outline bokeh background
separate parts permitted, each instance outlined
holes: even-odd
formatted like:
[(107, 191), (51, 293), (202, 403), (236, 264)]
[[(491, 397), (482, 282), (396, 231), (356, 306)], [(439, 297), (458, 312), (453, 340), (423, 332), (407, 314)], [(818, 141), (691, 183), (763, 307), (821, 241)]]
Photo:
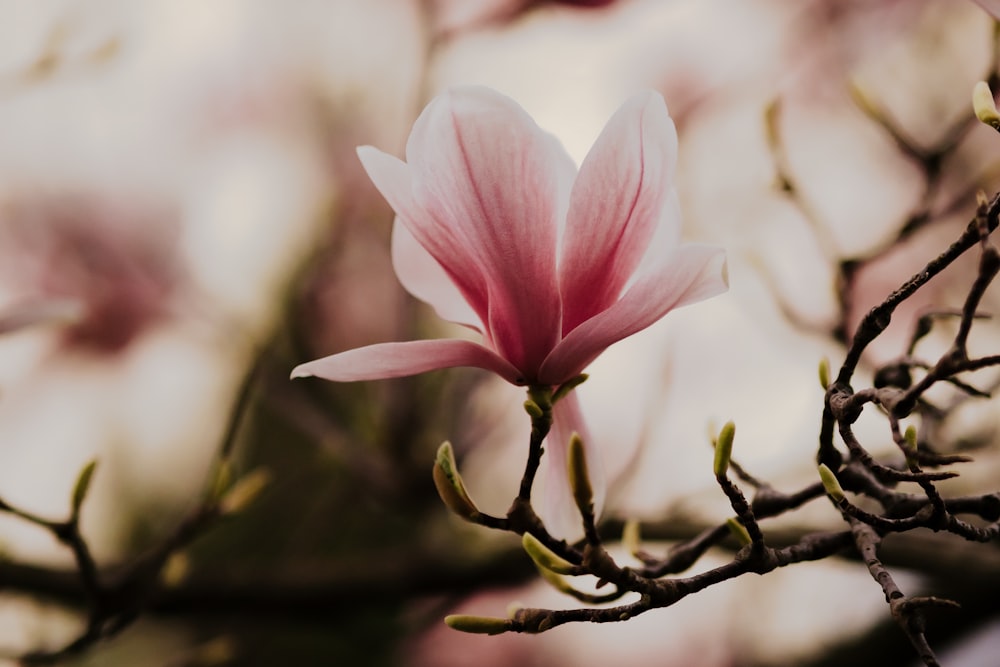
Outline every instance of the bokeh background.
[[(516, 491), (528, 429), (520, 392), (471, 369), (441, 371), (414, 378), (343, 386), (287, 377), (299, 362), (368, 343), (448, 335), (450, 328), (398, 286), (387, 251), (393, 214), (362, 173), (353, 149), (364, 143), (401, 156), (411, 123), (428, 99), (451, 84), (485, 83), (515, 98), (579, 160), (614, 110), (635, 90), (661, 90), (680, 134), (679, 188), (688, 239), (724, 245), (729, 255), (731, 292), (679, 312), (605, 353), (579, 391), (611, 480), (608, 519), (642, 518), (653, 552), (729, 515), (728, 504), (713, 484), (708, 432), (730, 418), (737, 423), (736, 459), (786, 491), (811, 481), (823, 396), (815, 374), (821, 357), (839, 363), (844, 339), (867, 309), (948, 245), (973, 214), (976, 191), (1000, 188), (1000, 136), (971, 120), (971, 87), (997, 67), (993, 18), (964, 0), (605, 0), (550, 2), (523, 0), (48, 0), (0, 2), (0, 499), (44, 516), (63, 519), (80, 468), (99, 460), (83, 517), (85, 534), (102, 566), (125, 562), (160, 540), (204, 498), (233, 409), (241, 407), (234, 453), (238, 474), (266, 467), (272, 483), (248, 509), (217, 524), (184, 552), (144, 616), (125, 632), (66, 665), (355, 665), (428, 667), (643, 664), (669, 666), (915, 665), (868, 571), (855, 561), (817, 562), (727, 584), (617, 626), (564, 627), (542, 636), (480, 637), (451, 632), (440, 621), (449, 612), (501, 615), (510, 603), (564, 607), (572, 602), (538, 583), (516, 539), (463, 525), (439, 504), (429, 475), (434, 449), (451, 439), (471, 493), (485, 509), (502, 513)], [(73, 560), (45, 531), (7, 514), (0, 517), (0, 656), (60, 646), (79, 632), (86, 608), (65, 576)], [(932, 623), (931, 639), (949, 665), (991, 665), (1000, 643), (996, 545), (965, 546), (920, 536), (886, 553), (906, 590), (956, 596), (966, 611)], [(1000, 415), (995, 399), (962, 405), (941, 427), (941, 446), (976, 449), (955, 491), (995, 491)], [(868, 354), (868, 370), (901, 354), (915, 316), (929, 307), (958, 307), (975, 267), (965, 262), (917, 295)], [(836, 513), (817, 502), (778, 525), (785, 530), (837, 526)], [(876, 451), (892, 447), (883, 425), (875, 418), (861, 430)], [(984, 321), (973, 344), (995, 355), (999, 331)], [(947, 325), (926, 340), (928, 356), (946, 344)]]

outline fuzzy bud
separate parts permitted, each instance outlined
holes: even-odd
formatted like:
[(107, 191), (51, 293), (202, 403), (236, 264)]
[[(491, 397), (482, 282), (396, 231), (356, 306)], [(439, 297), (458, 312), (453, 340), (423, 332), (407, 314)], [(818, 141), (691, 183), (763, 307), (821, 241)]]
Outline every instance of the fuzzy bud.
[(845, 499), (845, 493), (834, 473), (829, 467), (824, 464), (819, 464), (818, 471), (822, 482), (826, 492), (833, 500), (839, 503)]
[(975, 85), (972, 98), (974, 111), (977, 117), (981, 122), (990, 126), (999, 131), (1000, 131), (1000, 113), (997, 109), (992, 92), (985, 81), (980, 81)]
[(572, 433), (568, 448), (568, 470), (570, 485), (576, 505), (585, 516), (593, 513), (593, 492), (590, 480), (587, 461), (582, 439), (578, 433)]
[(221, 514), (225, 515), (237, 513), (249, 506), (271, 482), (271, 474), (266, 468), (258, 468), (236, 481), (233, 485), (222, 497), (219, 502), (219, 509)]
[(97, 460), (92, 460), (83, 467), (78, 476), (72, 492), (71, 501), (71, 510), (74, 517), (78, 516), (89, 489), (97, 463)]
[(820, 360), (818, 369), (819, 381), (821, 386), (824, 391), (827, 390), (830, 385), (830, 364), (828, 359), (825, 357)]
[(522, 537), (522, 545), (525, 551), (539, 568), (545, 569), (560, 574), (574, 574), (574, 565), (553, 552), (530, 533), (525, 532)]
[(631, 555), (636, 556), (640, 553), (641, 534), (639, 521), (631, 519), (625, 522), (622, 533), (622, 543), (624, 547)]
[(714, 473), (717, 478), (721, 478), (726, 475), (730, 463), (735, 432), (735, 422), (729, 421), (722, 427), (715, 444), (715, 454), (713, 466)]
[(433, 479), (439, 495), (446, 506), (453, 512), (464, 519), (473, 520), (478, 517), (480, 513), (477, 507), (468, 494), (457, 468), (451, 443), (446, 440), (438, 449), (433, 470)]
[(468, 615), (449, 615), (444, 618), (445, 624), (453, 629), (468, 633), (494, 635), (508, 631), (510, 623), (509, 619)]
[(743, 545), (748, 545), (752, 543), (752, 540), (745, 526), (733, 517), (731, 517), (726, 520), (727, 527), (732, 535)]

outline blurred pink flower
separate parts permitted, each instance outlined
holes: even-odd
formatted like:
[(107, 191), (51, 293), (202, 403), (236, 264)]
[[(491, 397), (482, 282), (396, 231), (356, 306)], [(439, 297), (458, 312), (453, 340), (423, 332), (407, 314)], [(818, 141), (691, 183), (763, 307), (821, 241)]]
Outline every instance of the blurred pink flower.
[(397, 214), (393, 237), (393, 264), (404, 287), (433, 306), (442, 318), (467, 325), (484, 335), (484, 344), (455, 339), (385, 343), (351, 350), (297, 366), (292, 377), (317, 376), (336, 381), (357, 381), (405, 376), (445, 367), (470, 366), (489, 369), (513, 384), (555, 386), (574, 378), (608, 346), (653, 324), (674, 308), (721, 293), (726, 289), (725, 257), (721, 248), (679, 243), (680, 217), (673, 180), (678, 140), (661, 96), (650, 91), (631, 98), (610, 120), (578, 172), (558, 141), (544, 131), (512, 100), (484, 87), (459, 87), (436, 98), (417, 119), (406, 148), (407, 163), (366, 145), (357, 151), (370, 177)]
[[(459, 339), (383, 343), (351, 350), (300, 365), (291, 372), (293, 377), (316, 376), (335, 381), (359, 381), (404, 376), (447, 367), (470, 366), (487, 369), (518, 385), (557, 386), (577, 376), (608, 346), (653, 324), (672, 309), (719, 294), (727, 288), (724, 251), (715, 247), (680, 243), (680, 214), (673, 182), (677, 150), (676, 132), (660, 94), (645, 91), (626, 102), (607, 124), (579, 171), (556, 139), (540, 129), (514, 101), (485, 87), (458, 87), (433, 100), (416, 121), (406, 148), (406, 162), (365, 145), (357, 151), (370, 177), (396, 213), (392, 251), (395, 270), (406, 290), (433, 306), (442, 318), (468, 326), (483, 335), (483, 344)], [(565, 449), (572, 431), (580, 432), (589, 451), (598, 512), (604, 495), (600, 457), (587, 435), (575, 394), (557, 403), (546, 462), (549, 472), (548, 510), (542, 512), (554, 534), (575, 534), (578, 523), (565, 475)]]
[(996, 18), (1000, 19), (1000, 0), (973, 0), (984, 9)]
[(0, 279), (17, 295), (15, 303), (5, 305), (7, 327), (45, 319), (62, 321), (62, 344), (69, 348), (103, 354), (119, 353), (168, 314), (180, 276), (173, 249), (174, 228), (157, 212), (89, 196), (24, 197), (6, 206), (2, 212), (3, 226), (0, 230)]
[(588, 9), (601, 8), (613, 4), (616, 0), (477, 0), (473, 2), (466, 0), (431, 0), (430, 5), (432, 25), (436, 33), (447, 37), (469, 29), (476, 29), (493, 24), (511, 21), (536, 7), (547, 5), (563, 5)]

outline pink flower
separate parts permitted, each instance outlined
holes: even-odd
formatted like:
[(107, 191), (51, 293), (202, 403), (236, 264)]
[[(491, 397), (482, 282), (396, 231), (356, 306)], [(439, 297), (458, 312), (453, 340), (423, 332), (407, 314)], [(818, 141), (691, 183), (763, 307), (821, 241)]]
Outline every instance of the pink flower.
[[(297, 366), (291, 377), (316, 376), (335, 381), (356, 381), (404, 376), (447, 367), (470, 366), (489, 369), (515, 385), (556, 386), (576, 377), (607, 347), (653, 324), (672, 309), (719, 294), (727, 288), (724, 251), (716, 247), (679, 243), (680, 214), (673, 182), (677, 148), (676, 132), (660, 94), (648, 91), (629, 99), (607, 124), (579, 171), (556, 139), (544, 131), (511, 99), (483, 87), (458, 87), (434, 99), (417, 119), (408, 141), (405, 162), (366, 145), (357, 151), (369, 176), (397, 214), (392, 241), (393, 262), (400, 281), (415, 296), (432, 305), (443, 319), (465, 324), (482, 334), (483, 343), (454, 339), (383, 343), (343, 352)], [(571, 432), (580, 432), (587, 446), (598, 508), (603, 497), (600, 457), (586, 433), (576, 396), (572, 393), (556, 404), (547, 455), (550, 511), (541, 512), (555, 534), (575, 534), (572, 521), (578, 524), (565, 475), (565, 450)]]
[(403, 285), (415, 296), (431, 304), (443, 318), (469, 326), (482, 334), (483, 344), (457, 339), (385, 343), (351, 350), (303, 364), (293, 370), (292, 377), (316, 376), (335, 381), (356, 381), (406, 376), (440, 368), (467, 366), (485, 368), (518, 385), (559, 385), (578, 375), (608, 346), (653, 324), (672, 309), (718, 294), (726, 289), (725, 256), (721, 248), (679, 243), (680, 217), (673, 181), (677, 144), (676, 134), (661, 96), (650, 91), (631, 98), (610, 120), (578, 172), (558, 141), (540, 129), (515, 101), (482, 87), (458, 87), (434, 99), (417, 119), (406, 148), (406, 162), (365, 145), (357, 150), (365, 169), (397, 214), (392, 249), (395, 269)]
[(62, 344), (69, 349), (105, 355), (120, 354), (173, 312), (176, 294), (182, 282), (174, 246), (177, 229), (166, 213), (149, 207), (96, 195), (69, 194), (42, 196), (24, 196), (7, 203), (1, 215), (4, 224), (0, 228), (0, 281), (17, 295), (15, 302), (0, 308), (0, 330), (45, 321), (62, 323)]
[(1000, 0), (973, 0), (989, 13), (996, 18), (1000, 18)]

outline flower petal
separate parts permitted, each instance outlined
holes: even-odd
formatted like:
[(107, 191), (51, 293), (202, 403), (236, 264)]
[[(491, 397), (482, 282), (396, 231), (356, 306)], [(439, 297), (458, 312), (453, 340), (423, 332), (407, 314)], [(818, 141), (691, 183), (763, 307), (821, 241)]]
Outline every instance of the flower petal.
[(1000, 19), (1000, 0), (975, 0), (975, 2), (994, 17)]
[(673, 248), (679, 239), (680, 219), (670, 204), (677, 153), (677, 134), (663, 99), (658, 93), (648, 91), (630, 99), (613, 115), (585, 159), (573, 188), (560, 259), (559, 273), (563, 300), (562, 331), (564, 335), (617, 300), (645, 253), (654, 234), (660, 226), (666, 226)]
[(401, 217), (415, 237), (454, 280), (463, 280), (462, 272), (475, 270), (485, 278), (469, 302), (487, 327), (487, 342), (520, 369), (533, 373), (558, 339), (560, 313), (555, 264), (558, 225), (567, 205), (571, 161), (557, 141), (539, 128), (513, 100), (483, 87), (457, 87), (433, 100), (416, 121), (406, 149), (414, 198), (425, 215)]
[(725, 253), (721, 248), (698, 244), (687, 244), (678, 248), (668, 262), (658, 270), (641, 278), (612, 306), (588, 320), (572, 331), (557, 346), (543, 364), (539, 376), (539, 381), (546, 384), (559, 384), (577, 375), (594, 359), (610, 345), (648, 327), (675, 308), (702, 300), (724, 292), (728, 287)]
[(401, 284), (415, 297), (431, 305), (442, 319), (465, 325), (482, 333), (482, 326), (477, 315), (455, 284), (441, 266), (413, 236), (407, 227), (397, 217), (392, 230), (391, 250), (394, 269)]
[(573, 391), (553, 405), (553, 422), (551, 431), (545, 442), (546, 455), (543, 461), (545, 480), (544, 493), (539, 511), (547, 530), (555, 536), (574, 542), (583, 536), (582, 520), (569, 484), (567, 454), (569, 441), (574, 432), (579, 434), (583, 442), (594, 499), (595, 516), (599, 517), (606, 497), (606, 482), (602, 457), (588, 431), (577, 394)]
[[(433, 217), (416, 202), (412, 193), (411, 171), (406, 163), (371, 146), (361, 146), (356, 150), (359, 158), (372, 181), (396, 213), (398, 221), (409, 229), (420, 228), (433, 228), (437, 224)], [(443, 270), (475, 312), (480, 313), (484, 322), (488, 306), (487, 281), (478, 262), (466, 252), (455, 252), (450, 254), (450, 262)], [(419, 287), (414, 292), (413, 268), (404, 266), (404, 273), (399, 276), (405, 287), (421, 300), (428, 295), (426, 289)], [(446, 239), (438, 238), (438, 245), (447, 248)], [(425, 252), (431, 248), (423, 244)], [(429, 302), (437, 308), (437, 303)], [(417, 286), (421, 280), (417, 277)]]
[(521, 384), (520, 374), (513, 366), (488, 349), (474, 342), (457, 339), (439, 339), (404, 342), (383, 343), (350, 350), (302, 364), (293, 369), (291, 378), (314, 376), (334, 381), (347, 382), (403, 377), (438, 369), (464, 366), (484, 368), (497, 374), (514, 384)]

